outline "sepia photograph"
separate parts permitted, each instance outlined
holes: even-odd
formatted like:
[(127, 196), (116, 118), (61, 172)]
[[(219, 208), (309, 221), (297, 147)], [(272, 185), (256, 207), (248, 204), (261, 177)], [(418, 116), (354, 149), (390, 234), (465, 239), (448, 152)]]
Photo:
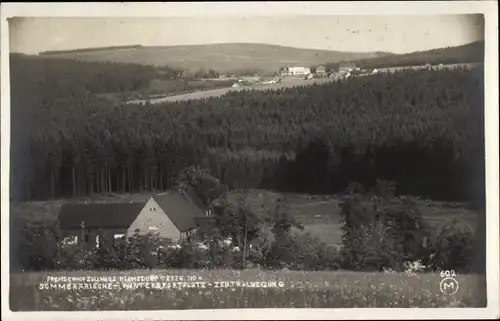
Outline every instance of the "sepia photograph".
[[(488, 45), (498, 49), (498, 40), (487, 36), (487, 23), (496, 16), (487, 16), (483, 9), (437, 14), (424, 10), (402, 14), (353, 12), (301, 8), (302, 3), (262, 3), (257, 8), (297, 8), (295, 13), (258, 14), (244, 9), (249, 3), (226, 3), (232, 14), (215, 13), (216, 4), (169, 4), (172, 11), (155, 15), (126, 14), (126, 4), (116, 4), (124, 14), (78, 15), (78, 4), (73, 4), (75, 14), (5, 14), (2, 3), (2, 279), (2, 298), (8, 299), (8, 320), (23, 312), (101, 312), (198, 311), (199, 315), (178, 318), (205, 319), (211, 310), (226, 311), (225, 319), (238, 319), (238, 311), (256, 311), (252, 318), (265, 318), (269, 309), (288, 311), (282, 318), (298, 319), (293, 309), (414, 308), (481, 308), (498, 314), (498, 276), (498, 169), (489, 169), (487, 159), (498, 166), (498, 130), (491, 132), (491, 115), (498, 117), (498, 102), (486, 96), (499, 88), (488, 83), (492, 70), (498, 78), (498, 52), (493, 66), (486, 59)], [(196, 6), (214, 13), (191, 15), (173, 14)], [(488, 152), (489, 132), (494, 134), (496, 155)], [(104, 313), (83, 318), (107, 320)], [(120, 314), (129, 321), (141, 314)]]

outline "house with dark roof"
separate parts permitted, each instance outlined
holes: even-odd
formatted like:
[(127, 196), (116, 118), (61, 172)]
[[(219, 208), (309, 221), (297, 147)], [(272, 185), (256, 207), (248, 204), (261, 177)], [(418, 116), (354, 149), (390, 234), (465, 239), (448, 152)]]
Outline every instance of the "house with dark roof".
[(161, 238), (168, 238), (175, 242), (192, 237), (197, 228), (202, 224), (206, 218), (207, 213), (200, 208), (187, 192), (183, 191), (172, 191), (152, 196), (147, 202), (117, 203), (69, 204), (64, 204), (61, 208), (59, 219), (60, 228), (71, 243), (82, 243), (94, 247), (104, 242), (116, 242), (131, 236), (138, 230), (141, 235), (155, 233)]
[(352, 71), (356, 69), (356, 65), (355, 63), (343, 62), (339, 64), (338, 71), (341, 73), (346, 73)]
[(326, 70), (325, 66), (321, 65), (320, 65), (316, 67), (316, 71), (315, 71), (317, 75), (321, 76), (325, 76), (326, 74)]

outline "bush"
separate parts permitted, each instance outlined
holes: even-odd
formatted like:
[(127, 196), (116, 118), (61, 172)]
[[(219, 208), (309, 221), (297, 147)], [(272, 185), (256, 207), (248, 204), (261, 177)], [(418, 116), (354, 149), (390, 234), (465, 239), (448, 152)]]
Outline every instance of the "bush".
[(325, 243), (308, 233), (297, 233), (291, 232), (282, 237), (278, 238), (274, 243), (269, 253), (266, 258), (266, 267), (276, 269), (286, 268), (293, 270), (335, 270), (339, 268), (339, 257), (336, 248)]
[(463, 224), (455, 223), (446, 225), (437, 231), (424, 221), (420, 212), (412, 198), (394, 196), (395, 186), (389, 182), (379, 181), (369, 193), (364, 193), (362, 187), (357, 183), (350, 184), (345, 201), (341, 205), (342, 209), (344, 234), (342, 239), (341, 264), (343, 268), (353, 270), (389, 270), (404, 271), (406, 262), (419, 262), (428, 269), (435, 270), (452, 270), (469, 273), (476, 269), (480, 256), (475, 260), (474, 247), (478, 240), (472, 228)]
[(342, 210), (343, 224), (342, 228), (344, 232), (342, 239), (343, 247), (341, 253), (343, 268), (355, 270), (375, 270), (380, 271), (384, 268), (389, 268), (401, 271), (404, 270), (404, 262), (418, 260), (426, 251), (426, 244), (422, 241), (429, 235), (429, 229), (423, 220), (422, 215), (411, 198), (394, 197), (395, 186), (389, 182), (379, 181), (370, 193), (359, 194), (353, 191), (361, 189), (352, 189), (353, 183), (347, 192), (349, 194), (341, 205)]
[(427, 263), (435, 270), (455, 270), (456, 272), (469, 273), (473, 271), (474, 255), (474, 249), (475, 235), (473, 229), (469, 226), (455, 222), (452, 224), (443, 226), (434, 237), (430, 249), (432, 253)]
[(13, 262), (12, 268), (26, 270), (49, 270), (57, 267), (59, 260), (59, 253), (58, 242), (61, 238), (61, 234), (58, 225), (56, 221), (33, 218), (25, 219), (13, 218), (11, 230), (11, 242)]

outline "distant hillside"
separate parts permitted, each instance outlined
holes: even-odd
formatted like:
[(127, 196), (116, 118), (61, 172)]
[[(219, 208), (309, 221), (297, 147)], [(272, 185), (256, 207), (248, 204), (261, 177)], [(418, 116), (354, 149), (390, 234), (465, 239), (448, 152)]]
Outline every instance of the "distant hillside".
[(307, 67), (328, 62), (335, 62), (347, 60), (356, 60), (391, 55), (383, 52), (367, 53), (359, 53), (336, 51), (307, 49), (265, 44), (238, 43), (218, 44), (156, 47), (132, 46), (79, 49), (80, 50), (43, 52), (43, 56), (76, 59), (88, 61), (101, 61), (161, 66), (167, 65), (173, 68), (179, 68), (192, 70), (207, 69), (213, 69), (219, 72), (233, 72), (247, 70), (269, 72), (277, 71), (279, 67), (291, 65), (301, 65)]
[(44, 56), (60, 54), (69, 54), (73, 53), (90, 52), (102, 51), (111, 50), (135, 49), (138, 49), (142, 47), (141, 45), (133, 45), (131, 46), (109, 46), (105, 47), (87, 48), (69, 50), (47, 51), (41, 52), (40, 55)]
[(435, 65), (440, 64), (453, 64), (479, 62), (484, 62), (484, 41), (479, 41), (464, 45), (453, 47), (442, 48), (399, 55), (388, 55), (374, 58), (364, 59), (357, 59), (356, 64), (363, 68), (380, 68), (404, 66), (424, 65), (427, 64)]

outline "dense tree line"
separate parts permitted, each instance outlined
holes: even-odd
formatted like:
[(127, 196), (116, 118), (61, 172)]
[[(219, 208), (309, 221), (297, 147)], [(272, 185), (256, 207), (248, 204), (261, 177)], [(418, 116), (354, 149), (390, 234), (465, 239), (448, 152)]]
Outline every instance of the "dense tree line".
[(214, 78), (218, 78), (219, 77), (219, 73), (212, 69), (205, 70), (204, 68), (200, 69), (194, 73), (194, 77), (198, 79)]
[(102, 47), (86, 48), (67, 50), (62, 50), (44, 51), (40, 53), (40, 55), (45, 56), (73, 53), (82, 53), (89, 52), (104, 51), (120, 49), (139, 49), (143, 47), (142, 45), (127, 45), (123, 46), (110, 46)]
[[(190, 77), (182, 77), (182, 71), (168, 66), (155, 66), (106, 62), (90, 62), (67, 58), (63, 59), (50, 56), (30, 56), (19, 54), (11, 54), (11, 68), (17, 72), (13, 74), (13, 83), (20, 81), (20, 85), (26, 86), (28, 82), (34, 82), (29, 86), (39, 86), (38, 92), (45, 92), (45, 96), (63, 98), (73, 95), (75, 90), (79, 92), (83, 91), (95, 94), (110, 93), (119, 93), (142, 92), (148, 90), (153, 80), (186, 82)], [(218, 77), (218, 73), (213, 70), (200, 70), (190, 78), (198, 79)]]
[[(475, 200), (482, 204), (484, 195), (483, 70), (402, 71), (320, 85), (290, 88), (273, 91), (231, 92), (223, 97), (146, 106), (133, 105), (111, 106), (85, 90), (85, 81), (74, 75), (74, 81), (69, 81), (64, 67), (55, 69), (48, 60), (46, 67), (25, 72), (24, 64), (13, 62), (11, 67), (12, 83), (12, 196), (19, 199), (48, 198), (111, 192), (131, 192), (168, 189), (181, 168), (196, 164), (206, 167), (231, 188), (268, 188), (311, 193), (342, 192), (351, 180), (371, 185), (377, 179), (396, 180), (398, 192), (447, 199)], [(106, 80), (101, 86), (110, 86)]]
[(105, 62), (87, 62), (75, 60), (46, 57), (37, 57), (12, 54), (11, 59), (12, 81), (13, 85), (30, 86), (38, 87), (37, 95), (43, 93), (47, 99), (64, 98), (72, 95), (75, 90), (86, 91), (96, 94), (114, 92), (129, 92), (139, 90), (147, 87), (151, 79), (163, 77), (153, 66), (146, 66), (131, 64), (121, 64)]
[(233, 81), (208, 81), (204, 79), (219, 77), (219, 73), (211, 69), (207, 70), (201, 69), (192, 73), (187, 73), (169, 66), (154, 66), (105, 62), (95, 62), (81, 61), (69, 58), (63, 59), (51, 56), (43, 56), (39, 57), (16, 54), (11, 54), (11, 66), (16, 72), (13, 76), (12, 83), (17, 84), (16, 89), (22, 88), (26, 89), (36, 87), (37, 94), (42, 94), (45, 100), (53, 101), (56, 96), (57, 100), (64, 99), (80, 94), (110, 94), (114, 97), (120, 97), (122, 101), (134, 98), (146, 98), (154, 94), (167, 94), (189, 92), (196, 90), (211, 89), (231, 86)]
[(435, 49), (404, 54), (392, 55), (386, 55), (379, 57), (355, 61), (359, 68), (382, 68), (404, 66), (413, 66), (431, 64), (429, 65), (448, 64), (455, 64), (475, 62), (484, 62), (484, 40), (460, 46)]

